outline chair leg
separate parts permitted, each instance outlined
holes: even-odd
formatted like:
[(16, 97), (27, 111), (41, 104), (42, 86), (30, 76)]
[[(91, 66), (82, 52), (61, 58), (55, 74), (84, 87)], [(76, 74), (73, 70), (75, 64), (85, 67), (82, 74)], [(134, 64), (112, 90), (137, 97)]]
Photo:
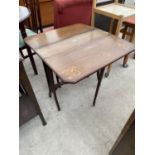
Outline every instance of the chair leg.
[(60, 84), (59, 77), (56, 75), (57, 84)]
[(22, 58), (25, 58), (24, 53), (23, 55), (22, 49), (19, 49), (20, 55), (21, 53)]
[[(133, 44), (135, 40), (135, 27), (133, 27), (132, 31), (132, 35), (130, 39), (130, 40)], [(133, 59), (135, 59), (135, 51), (134, 54)]]
[(107, 70), (106, 74), (105, 72), (105, 77), (108, 77), (110, 73), (112, 66), (112, 64), (109, 64)]
[(123, 67), (126, 68), (128, 67), (128, 63), (129, 55), (128, 53), (124, 58), (123, 63)]
[(129, 41), (132, 42), (134, 41), (135, 29), (133, 26), (132, 28), (131, 32), (132, 30)]
[[(129, 67), (128, 66), (127, 62), (128, 64), (129, 54), (125, 56), (123, 62), (123, 67), (125, 68)], [(130, 27), (132, 28), (131, 31), (132, 31), (130, 35), (128, 36), (130, 37), (129, 40), (131, 43), (133, 40), (135, 31), (134, 27)], [(124, 31), (125, 30), (126, 33), (128, 28), (128, 27), (126, 24)], [(122, 39), (126, 38), (125, 37), (125, 33), (123, 33)], [(133, 58), (135, 58), (135, 53), (134, 56)]]
[(22, 95), (25, 94), (26, 94), (26, 92), (22, 86), (22, 85), (19, 84), (19, 91)]
[(33, 56), (31, 49), (28, 47), (27, 46), (28, 55), (30, 59), (30, 61), (32, 65), (32, 67), (36, 76), (38, 73), (35, 62)]
[(124, 32), (122, 36), (122, 39), (125, 39), (126, 33), (128, 27), (129, 26), (125, 25)]

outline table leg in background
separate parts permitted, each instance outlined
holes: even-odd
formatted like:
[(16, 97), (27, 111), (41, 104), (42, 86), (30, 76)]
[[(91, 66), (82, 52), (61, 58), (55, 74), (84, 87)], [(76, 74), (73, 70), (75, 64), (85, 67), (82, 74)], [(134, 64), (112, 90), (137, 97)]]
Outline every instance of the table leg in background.
[(50, 73), (51, 77), (51, 85), (52, 89), (51, 87), (53, 95), (55, 100), (58, 111), (60, 111), (61, 110), (59, 104), (56, 93), (56, 90), (54, 82), (54, 77), (53, 73), (49, 68), (49, 70), (51, 74)]
[(47, 65), (42, 61), (44, 69), (47, 82), (49, 90), (49, 97), (52, 97), (52, 92), (51, 88), (50, 77), (47, 67)]
[(112, 64), (109, 64), (107, 68), (107, 72), (105, 73), (105, 77), (108, 77), (110, 73), (112, 66)]
[(45, 71), (48, 84), (49, 88), (49, 94), (50, 96), (52, 92), (53, 93), (54, 99), (55, 100), (58, 111), (60, 111), (61, 110), (59, 104), (56, 93), (56, 86), (54, 82), (54, 75), (51, 69), (43, 62), (44, 67)]
[(33, 56), (31, 49), (28, 47), (26, 48), (30, 59), (31, 65), (32, 63), (32, 67), (36, 76), (38, 73), (35, 62)]
[(129, 54), (128, 54), (126, 55), (125, 56), (123, 62), (123, 67), (126, 68), (128, 67), (127, 61), (128, 63)]

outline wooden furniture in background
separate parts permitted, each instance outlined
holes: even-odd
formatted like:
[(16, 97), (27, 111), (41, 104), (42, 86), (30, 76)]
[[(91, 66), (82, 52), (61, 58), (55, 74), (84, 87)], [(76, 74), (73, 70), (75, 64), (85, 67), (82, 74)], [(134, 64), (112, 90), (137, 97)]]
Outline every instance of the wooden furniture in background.
[(54, 0), (39, 0), (40, 4), (40, 6), (42, 21), (43, 27), (45, 27), (50, 26), (54, 24)]
[(94, 17), (95, 19), (94, 13), (100, 14), (106, 16), (110, 17), (110, 18), (118, 20), (117, 26), (115, 34), (117, 36), (119, 35), (122, 24), (122, 22), (128, 18), (129, 17), (134, 15), (135, 13), (135, 9), (131, 7), (127, 6), (126, 5), (117, 3), (116, 0), (114, 1), (116, 2), (108, 5), (107, 5), (96, 7), (96, 0), (93, 0), (93, 6), (94, 10), (93, 8), (92, 21), (92, 26), (94, 26)]
[(57, 86), (54, 81), (53, 74), (54, 72), (61, 80), (62, 84), (68, 84), (66, 83), (74, 84), (97, 72), (98, 72), (98, 81), (96, 90), (93, 102), (94, 107), (95, 103), (104, 72), (105, 67), (121, 58), (130, 53), (135, 49), (133, 44), (101, 30), (82, 24), (73, 25), (54, 30), (39, 34), (38, 35), (25, 38), (26, 44), (36, 52), (39, 56), (43, 62), (49, 88), (49, 94), (52, 93), (54, 97), (58, 110), (60, 110), (60, 108), (56, 93)]
[[(94, 26), (103, 30), (109, 32), (109, 26), (111, 21), (111, 17), (110, 19), (109, 17), (98, 14), (95, 14), (95, 22)], [(114, 3), (114, 0), (97, 0), (96, 4), (97, 8), (99, 6), (101, 6), (109, 4)], [(124, 3), (124, 0), (119, 0), (119, 3)]]
[(25, 7), (27, 7), (31, 12), (31, 16), (29, 17), (27, 27), (37, 33), (42, 32), (43, 32), (42, 25), (41, 15), (40, 11), (40, 7), (39, 0), (23, 0)]
[[(110, 4), (101, 6), (96, 6), (96, 0), (93, 0), (92, 18), (91, 24), (93, 25), (91, 26), (94, 26), (95, 18), (95, 13), (98, 14), (112, 18), (111, 19), (111, 23), (109, 28), (109, 32), (112, 33), (114, 25), (114, 21), (117, 20), (117, 25), (114, 33), (117, 37), (119, 35), (123, 21), (124, 21), (131, 16), (133, 16), (135, 13), (135, 9), (131, 7), (127, 6), (124, 4), (120, 4), (119, 5), (118, 0), (115, 0), (115, 3)], [(105, 75), (107, 77), (108, 77), (111, 69), (111, 65), (112, 65), (111, 63), (108, 67), (107, 71)], [(126, 67), (127, 67), (126, 60), (128, 59), (128, 55), (126, 55), (123, 62), (123, 66)]]
[(122, 29), (121, 30), (122, 35), (123, 33), (122, 38), (123, 39), (125, 39), (126, 36), (129, 36), (129, 41), (132, 42), (134, 41), (135, 33), (135, 16), (132, 16), (128, 18), (123, 22), (124, 28)]
[(38, 103), (34, 93), (32, 87), (28, 78), (25, 71), (22, 61), (22, 59), (20, 59), (19, 64), (19, 83), (20, 87), (21, 97), (19, 97), (19, 124), (20, 126), (31, 119), (32, 118), (38, 115), (40, 115), (39, 116), (41, 120), (43, 125), (46, 125), (46, 122), (42, 113), (40, 109), (40, 107)]
[[(41, 16), (42, 26), (45, 27), (50, 26), (54, 24), (54, 0), (39, 0), (40, 8)], [(19, 3), (21, 5), (25, 5), (24, 2), (24, 0), (20, 0)]]
[[(130, 42), (134, 42), (135, 38), (135, 16), (132, 16), (130, 17), (123, 22), (124, 28), (122, 29), (121, 30), (122, 35), (123, 33), (122, 38), (122, 39), (126, 39), (126, 36)], [(134, 52), (134, 57), (132, 58), (135, 58), (135, 54)], [(126, 64), (127, 64), (127, 62), (123, 62)], [(127, 61), (129, 60), (125, 60), (123, 61)]]

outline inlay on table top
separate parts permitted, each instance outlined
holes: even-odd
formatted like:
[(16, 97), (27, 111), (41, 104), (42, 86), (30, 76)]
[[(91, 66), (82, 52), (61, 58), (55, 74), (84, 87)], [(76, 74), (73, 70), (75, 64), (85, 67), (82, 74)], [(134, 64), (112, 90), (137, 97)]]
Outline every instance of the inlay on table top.
[(94, 28), (81, 24), (76, 24), (74, 25), (54, 30), (47, 32), (34, 36), (25, 38), (25, 41), (40, 57), (59, 77), (64, 82), (71, 83), (75, 83), (90, 75), (100, 69), (115, 61), (129, 53), (134, 50), (134, 45), (128, 42), (101, 30)]

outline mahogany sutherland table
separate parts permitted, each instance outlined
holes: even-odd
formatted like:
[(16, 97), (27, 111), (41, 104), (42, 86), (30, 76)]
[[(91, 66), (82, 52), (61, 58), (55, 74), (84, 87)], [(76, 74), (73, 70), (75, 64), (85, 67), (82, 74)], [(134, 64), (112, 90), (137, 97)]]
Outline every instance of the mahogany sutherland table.
[[(61, 85), (67, 83), (74, 84), (97, 72), (98, 81), (93, 103), (94, 106), (101, 82), (105, 67), (123, 57), (128, 54), (134, 50), (134, 45), (113, 35), (98, 29), (82, 24), (73, 25), (50, 31), (33, 36), (25, 38), (26, 44), (36, 52), (43, 62), (49, 88), (49, 97), (53, 92), (54, 97), (58, 110), (60, 110), (60, 108), (56, 93), (56, 89)], [(53, 72), (61, 79), (61, 82), (57, 83), (57, 85), (54, 81)]]

